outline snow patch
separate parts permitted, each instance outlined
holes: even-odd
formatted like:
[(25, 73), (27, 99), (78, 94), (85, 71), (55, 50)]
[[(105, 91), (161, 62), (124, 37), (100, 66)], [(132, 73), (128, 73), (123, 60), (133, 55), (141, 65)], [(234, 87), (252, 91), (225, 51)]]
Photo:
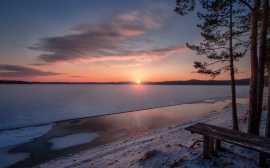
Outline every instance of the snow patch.
[(28, 142), (45, 134), (52, 129), (52, 125), (44, 125), (46, 126), (29, 127), (20, 129), (12, 130), (8, 130), (1, 132), (0, 133), (0, 140), (1, 138), (0, 148), (6, 147), (11, 145), (15, 145)]
[(20, 161), (25, 159), (29, 158), (29, 153), (15, 153), (17, 154), (8, 153), (8, 151), (13, 147), (8, 147), (0, 149), (0, 159), (1, 157), (0, 166), (1, 168), (3, 167), (7, 167)]
[(78, 133), (80, 134), (75, 134), (62, 137), (50, 139), (50, 140), (47, 142), (52, 143), (51, 150), (58, 150), (69, 147), (82, 144), (88, 143), (101, 136), (97, 133)]

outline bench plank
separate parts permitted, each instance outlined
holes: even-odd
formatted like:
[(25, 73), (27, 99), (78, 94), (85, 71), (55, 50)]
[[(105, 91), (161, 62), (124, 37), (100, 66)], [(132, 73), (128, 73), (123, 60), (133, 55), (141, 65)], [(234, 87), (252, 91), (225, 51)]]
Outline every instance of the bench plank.
[[(255, 141), (253, 140), (262, 142), (266, 140), (266, 138), (264, 137), (263, 137), (256, 135), (245, 133), (233, 130), (212, 125), (202, 123), (198, 123), (196, 124), (195, 124), (191, 126), (186, 128), (188, 131), (188, 128), (195, 128), (202, 129), (200, 128), (206, 129), (210, 131), (219, 131), (225, 134), (227, 133), (231, 135), (231, 134), (235, 134), (232, 136), (244, 138), (245, 140), (253, 142)], [(267, 138), (268, 140), (266, 143), (270, 145), (270, 141), (269, 141), (270, 139)]]
[(237, 131), (224, 128), (211, 125), (202, 123), (198, 123), (193, 125), (186, 128), (184, 129), (191, 131), (192, 133), (196, 133), (201, 134), (210, 138), (213, 138), (218, 140), (223, 141), (237, 145), (250, 149), (264, 153), (269, 154), (270, 154), (270, 139), (256, 135), (254, 135)]

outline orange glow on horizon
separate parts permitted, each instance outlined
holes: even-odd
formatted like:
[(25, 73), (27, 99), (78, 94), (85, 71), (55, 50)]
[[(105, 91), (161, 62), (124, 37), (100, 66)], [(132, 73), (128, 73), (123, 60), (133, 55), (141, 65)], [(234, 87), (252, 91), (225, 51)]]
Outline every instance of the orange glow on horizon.
[(136, 84), (140, 84), (140, 80), (135, 81), (138, 83)]

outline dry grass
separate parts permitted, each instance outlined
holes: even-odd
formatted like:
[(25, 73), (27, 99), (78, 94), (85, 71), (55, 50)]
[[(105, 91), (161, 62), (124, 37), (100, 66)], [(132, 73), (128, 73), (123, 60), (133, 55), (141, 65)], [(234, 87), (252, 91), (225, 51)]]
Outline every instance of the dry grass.
[(171, 145), (169, 144), (167, 144), (166, 147), (167, 148), (171, 147)]
[(162, 152), (158, 150), (150, 150), (146, 152), (143, 157), (142, 157), (137, 161), (139, 162), (146, 161), (144, 160), (150, 159), (154, 157), (158, 154)]
[(247, 111), (244, 115), (239, 117), (239, 122), (246, 122), (248, 120), (249, 110), (249, 109), (245, 111)]

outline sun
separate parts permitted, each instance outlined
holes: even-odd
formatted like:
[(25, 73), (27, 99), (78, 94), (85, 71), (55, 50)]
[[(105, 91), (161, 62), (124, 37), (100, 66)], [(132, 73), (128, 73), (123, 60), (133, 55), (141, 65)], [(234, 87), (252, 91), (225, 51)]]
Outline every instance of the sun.
[(135, 81), (138, 83), (136, 84), (140, 84), (140, 80)]

